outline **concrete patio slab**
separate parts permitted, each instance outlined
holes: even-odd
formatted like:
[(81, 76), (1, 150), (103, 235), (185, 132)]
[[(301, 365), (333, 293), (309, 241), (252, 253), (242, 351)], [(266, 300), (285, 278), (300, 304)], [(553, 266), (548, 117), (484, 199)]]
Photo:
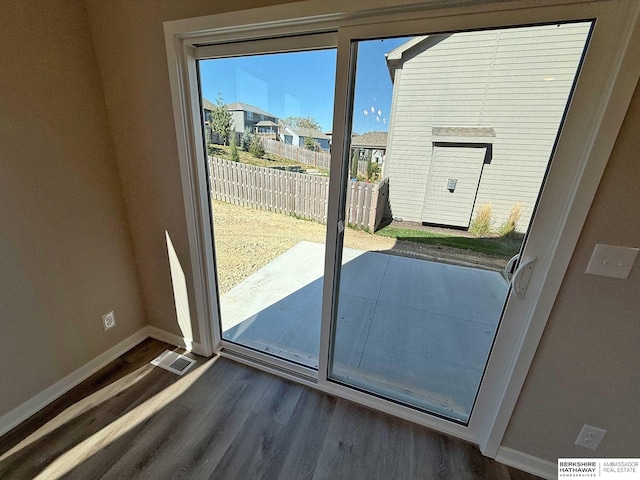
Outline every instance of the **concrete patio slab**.
[[(470, 412), (495, 333), (508, 288), (502, 276), (497, 272), (450, 265), (382, 253), (344, 249), (332, 378), (364, 388), (464, 421)], [(221, 303), (223, 338), (262, 351), (317, 369), (324, 261), (324, 244), (301, 242), (222, 296)]]

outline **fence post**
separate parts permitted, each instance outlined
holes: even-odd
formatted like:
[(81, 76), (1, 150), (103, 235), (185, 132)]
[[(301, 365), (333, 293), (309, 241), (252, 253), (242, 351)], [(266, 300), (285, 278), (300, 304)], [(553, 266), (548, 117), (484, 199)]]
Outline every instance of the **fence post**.
[(370, 203), (370, 209), (368, 222), (368, 226), (370, 233), (374, 233), (376, 225), (376, 218), (377, 214), (379, 193), (380, 183), (378, 183), (373, 185), (373, 188)]

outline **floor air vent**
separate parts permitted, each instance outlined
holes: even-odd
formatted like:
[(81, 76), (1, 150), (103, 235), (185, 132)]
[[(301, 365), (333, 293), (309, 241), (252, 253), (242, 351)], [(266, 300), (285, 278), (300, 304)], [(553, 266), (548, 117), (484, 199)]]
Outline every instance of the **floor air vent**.
[(150, 362), (152, 364), (180, 376), (182, 376), (197, 361), (190, 358), (172, 351), (166, 350), (156, 358)]

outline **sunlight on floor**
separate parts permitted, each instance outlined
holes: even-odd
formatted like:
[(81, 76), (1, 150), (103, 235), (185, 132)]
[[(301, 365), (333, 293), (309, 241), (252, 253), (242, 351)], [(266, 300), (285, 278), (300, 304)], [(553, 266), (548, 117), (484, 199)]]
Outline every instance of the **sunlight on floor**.
[[(36, 479), (58, 479), (72, 471), (74, 467), (89, 458), (115, 441), (121, 436), (135, 428), (160, 411), (187, 391), (216, 362), (219, 357), (214, 357), (175, 382), (161, 392), (150, 398), (102, 429), (66, 451), (40, 472)], [(143, 368), (148, 371), (155, 368), (149, 365)]]
[(123, 377), (103, 388), (82, 399), (60, 413), (40, 428), (5, 453), (0, 457), (0, 461), (4, 460), (23, 449), (36, 442), (47, 435), (52, 433), (88, 410), (98, 406), (119, 394), (144, 378), (153, 368), (151, 365), (147, 365)]

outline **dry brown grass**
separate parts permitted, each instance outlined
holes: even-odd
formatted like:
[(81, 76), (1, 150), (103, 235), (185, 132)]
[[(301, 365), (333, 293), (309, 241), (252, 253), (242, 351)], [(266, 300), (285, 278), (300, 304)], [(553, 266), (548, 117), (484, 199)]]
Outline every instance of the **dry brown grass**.
[(511, 237), (516, 233), (516, 229), (522, 213), (522, 203), (516, 203), (511, 209), (508, 217), (505, 223), (502, 224), (498, 230), (498, 234), (503, 237)]
[[(215, 243), (220, 294), (224, 293), (257, 271), (301, 241), (325, 243), (326, 226), (316, 222), (298, 219), (286, 215), (232, 205), (223, 202), (213, 201)], [(392, 249), (396, 242), (395, 239), (382, 237), (359, 230), (347, 229), (345, 233), (345, 247), (371, 251)]]
[(492, 234), (494, 221), (492, 217), (492, 206), (489, 204), (484, 204), (479, 207), (469, 227), (469, 232), (478, 237), (487, 237)]

